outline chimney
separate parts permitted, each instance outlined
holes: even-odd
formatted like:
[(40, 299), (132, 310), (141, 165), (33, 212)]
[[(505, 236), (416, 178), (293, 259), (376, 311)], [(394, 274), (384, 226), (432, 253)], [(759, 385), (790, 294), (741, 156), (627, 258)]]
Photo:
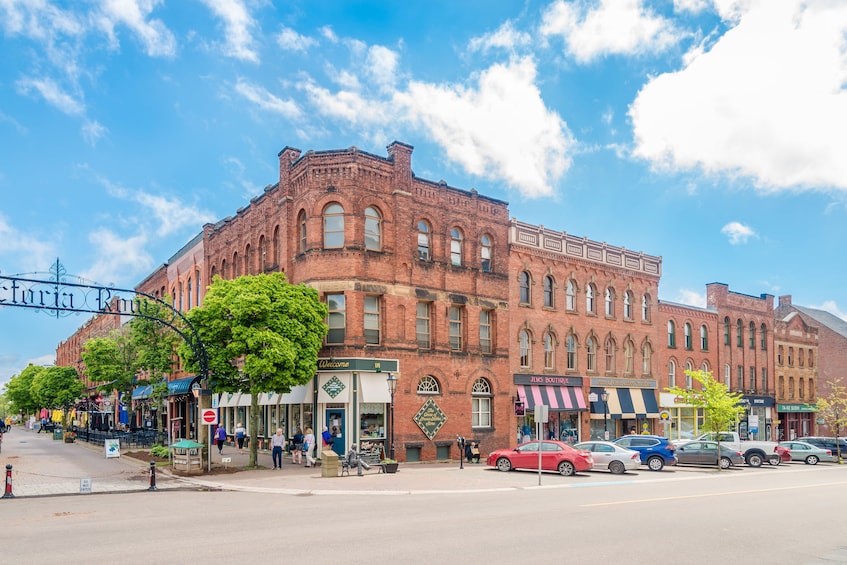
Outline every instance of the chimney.
[(394, 174), (395, 188), (411, 194), (411, 181), (412, 177), (411, 162), (411, 155), (413, 150), (413, 146), (397, 141), (395, 141), (387, 146), (388, 158), (394, 163)]
[(279, 160), (279, 188), (282, 193), (288, 193), (288, 184), (290, 176), (290, 171), (292, 163), (299, 159), (301, 154), (301, 150), (286, 145), (278, 154)]

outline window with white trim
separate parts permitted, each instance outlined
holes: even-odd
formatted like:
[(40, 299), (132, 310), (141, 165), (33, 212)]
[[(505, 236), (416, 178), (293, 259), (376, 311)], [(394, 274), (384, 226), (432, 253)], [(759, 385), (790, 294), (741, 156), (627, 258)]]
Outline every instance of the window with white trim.
[(416, 338), (418, 347), (422, 349), (431, 349), (431, 303), (427, 302), (418, 302), (416, 306)]
[(344, 245), (344, 208), (339, 204), (336, 203), (328, 205), (324, 211), (324, 249), (337, 248), (342, 248)]
[(463, 322), (462, 318), (463, 312), (463, 308), (459, 306), (451, 306), (449, 309), (449, 338), (451, 350), (456, 351), (462, 351), (464, 346), (463, 341)]
[(485, 378), (478, 378), (474, 383), (472, 389), (472, 427), (476, 428), (491, 427), (492, 423), (491, 417), (492, 407), (492, 393), (490, 384)]
[(436, 378), (430, 375), (425, 375), (419, 381), (416, 392), (419, 394), (428, 395), (440, 394), (440, 386)]
[(364, 335), (366, 343), (376, 345), (381, 343), (380, 336), (381, 323), (380, 316), (380, 296), (366, 295), (364, 298)]
[(492, 311), (484, 309), (480, 311), (480, 322), (479, 329), (480, 349), (481, 353), (492, 353), (492, 343), (493, 339), (492, 330)]
[(554, 338), (551, 333), (547, 332), (544, 336), (543, 340), (544, 350), (544, 365), (545, 369), (554, 369), (555, 365), (554, 354), (555, 350), (554, 345)]
[(520, 367), (529, 369), (531, 361), (530, 339), (529, 334), (526, 330), (521, 330), (519, 334), (519, 346), (520, 352), (519, 361)]
[(378, 211), (373, 207), (369, 207), (364, 210), (365, 222), (364, 230), (365, 240), (365, 248), (368, 250), (377, 251), (381, 250), (381, 228), (382, 218)]

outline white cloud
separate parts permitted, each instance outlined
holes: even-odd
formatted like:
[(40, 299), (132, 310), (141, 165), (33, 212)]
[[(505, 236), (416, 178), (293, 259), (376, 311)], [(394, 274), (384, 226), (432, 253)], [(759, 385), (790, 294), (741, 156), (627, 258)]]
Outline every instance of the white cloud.
[(457, 85), (410, 82), (407, 92), (397, 93), (396, 100), (408, 109), (408, 116), (431, 137), (444, 148), (447, 158), (458, 163), (470, 173), (486, 178), (501, 178), (528, 198), (546, 196), (554, 192), (553, 185), (567, 170), (571, 164), (570, 152), (574, 143), (567, 125), (557, 113), (547, 108), (535, 83), (537, 70), (531, 58), (526, 57), (503, 64), (495, 64), (478, 75), (475, 87)]
[(114, 46), (118, 45), (115, 29), (116, 25), (121, 24), (129, 28), (143, 45), (148, 55), (153, 56), (173, 56), (176, 52), (176, 41), (174, 35), (160, 19), (149, 19), (150, 13), (162, 2), (158, 0), (100, 0), (100, 13), (96, 18), (97, 24), (107, 35)]
[(673, 0), (674, 8), (674, 12), (688, 12), (696, 14), (705, 10), (711, 6), (711, 0)]
[[(56, 256), (56, 252), (52, 244), (38, 239), (31, 234), (22, 232), (12, 226), (4, 216), (0, 214), (0, 239), (3, 243), (0, 256), (13, 257), (17, 266), (14, 270), (18, 272), (35, 272), (43, 269), (44, 265), (50, 264)], [(12, 261), (3, 261), (8, 266)], [(4, 274), (8, 274), (4, 268)]]
[(29, 77), (20, 79), (16, 83), (17, 91), (24, 95), (29, 95), (31, 91), (37, 92), (49, 104), (55, 107), (64, 113), (70, 115), (79, 115), (83, 113), (85, 109), (84, 104), (65, 92), (52, 78), (36, 78)]
[(680, 303), (697, 307), (704, 308), (707, 306), (706, 294), (687, 289), (680, 289), (678, 293), (678, 297), (676, 301)]
[(574, 3), (557, 0), (544, 12), (540, 32), (546, 36), (554, 35), (563, 37), (567, 45), (567, 50), (578, 62), (587, 63), (606, 55), (626, 55), (659, 52), (677, 43), (682, 34), (676, 29), (671, 21), (655, 14), (643, 5), (642, 0), (600, 0), (599, 4), (590, 4), (584, 0)]
[(148, 240), (147, 236), (143, 233), (125, 238), (120, 237), (110, 230), (103, 228), (91, 232), (88, 239), (92, 246), (97, 260), (90, 268), (81, 274), (82, 278), (106, 285), (111, 285), (137, 273), (149, 272), (153, 264), (153, 259), (145, 250)]
[(96, 146), (97, 141), (108, 133), (108, 129), (103, 126), (95, 120), (89, 120), (84, 123), (81, 130), (84, 139), (92, 146)]
[(641, 91), (629, 110), (635, 137), (634, 155), (651, 161), (657, 168), (676, 170), (698, 169), (706, 173), (748, 178), (761, 190), (828, 188), (847, 189), (847, 136), (847, 98), (844, 91), (847, 75), (845, 34), (847, 30), (847, 3), (824, 0), (749, 0), (744, 2), (718, 1), (719, 14), (738, 24), (721, 36), (707, 52), (699, 46), (680, 71), (655, 77)]
[(366, 71), (380, 87), (384, 88), (393, 87), (395, 82), (398, 62), (398, 57), (395, 52), (385, 47), (376, 45), (369, 48), (367, 52), (366, 65), (365, 67)]
[(320, 32), (323, 37), (329, 41), (333, 43), (338, 43), (339, 39), (332, 28), (328, 25), (320, 28)]
[(738, 222), (731, 222), (721, 227), (721, 233), (727, 236), (730, 243), (734, 245), (747, 243), (749, 239), (759, 237), (753, 229)]
[(187, 204), (177, 198), (172, 196), (154, 195), (142, 190), (131, 190), (116, 185), (103, 177), (97, 177), (98, 181), (105, 186), (110, 195), (119, 198), (136, 202), (146, 208), (149, 214), (139, 214), (141, 218), (155, 218), (158, 222), (158, 227), (154, 230), (158, 236), (163, 237), (176, 233), (185, 228), (193, 228), (216, 219), (212, 213)]
[(224, 50), (226, 55), (245, 61), (259, 62), (259, 57), (253, 46), (253, 36), (257, 23), (251, 16), (247, 7), (242, 0), (201, 0), (218, 17), (223, 21), (225, 32), (226, 41)]
[(529, 33), (516, 30), (510, 21), (506, 21), (495, 31), (481, 36), (472, 38), (469, 43), (468, 48), (472, 53), (478, 51), (485, 52), (495, 49), (503, 49), (511, 52), (518, 47), (524, 47), (532, 43), (532, 38)]
[(296, 51), (304, 53), (311, 47), (318, 45), (318, 41), (313, 38), (301, 35), (291, 28), (283, 27), (276, 37), (277, 43), (282, 49), (290, 51)]
[(391, 111), (391, 107), (388, 101), (370, 97), (353, 89), (345, 89), (334, 93), (310, 80), (300, 83), (299, 88), (306, 93), (318, 112), (333, 118), (343, 119), (356, 126), (383, 125), (391, 120), (404, 119)]
[(299, 117), (301, 113), (300, 109), (296, 103), (290, 99), (283, 100), (272, 94), (262, 87), (248, 82), (245, 79), (239, 78), (235, 86), (235, 90), (244, 97), (264, 110), (280, 114), (288, 118), (295, 118)]

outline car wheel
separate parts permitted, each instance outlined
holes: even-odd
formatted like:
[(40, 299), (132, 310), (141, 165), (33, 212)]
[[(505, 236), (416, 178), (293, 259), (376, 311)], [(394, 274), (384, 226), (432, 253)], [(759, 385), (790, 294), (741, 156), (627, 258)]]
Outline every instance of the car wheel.
[(726, 457), (721, 457), (720, 460), (720, 468), (723, 469), (727, 469), (731, 467), (732, 463), (730, 459)]
[(609, 465), (609, 469), (611, 473), (616, 474), (622, 474), (626, 471), (624, 464), (619, 461), (612, 461)]
[(496, 465), (497, 469), (504, 472), (508, 472), (512, 469), (512, 465), (509, 459), (505, 457), (502, 457), (497, 460)]
[(567, 461), (561, 461), (558, 466), (558, 471), (561, 475), (566, 476), (571, 476), (575, 474), (575, 467), (571, 462)]
[(810, 455), (805, 459), (805, 463), (811, 465), (816, 465), (819, 461), (818, 457), (814, 455)]
[(652, 471), (661, 471), (664, 466), (664, 461), (661, 457), (657, 456), (653, 456), (647, 460), (647, 464), (648, 468)]
[(773, 466), (777, 466), (781, 464), (781, 456), (777, 454), (771, 454), (768, 459), (768, 463)]
[(746, 457), (746, 461), (749, 466), (758, 468), (762, 466), (763, 462), (763, 458), (760, 454), (756, 453), (752, 453)]

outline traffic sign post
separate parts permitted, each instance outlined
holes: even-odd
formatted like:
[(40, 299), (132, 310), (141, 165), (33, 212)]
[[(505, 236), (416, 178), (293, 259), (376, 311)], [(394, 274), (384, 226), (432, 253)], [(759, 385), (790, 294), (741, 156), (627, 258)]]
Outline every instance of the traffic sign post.
[(201, 410), (201, 421), (205, 424), (210, 425), (214, 425), (218, 423), (218, 417), (217, 410), (213, 408), (205, 408)]

